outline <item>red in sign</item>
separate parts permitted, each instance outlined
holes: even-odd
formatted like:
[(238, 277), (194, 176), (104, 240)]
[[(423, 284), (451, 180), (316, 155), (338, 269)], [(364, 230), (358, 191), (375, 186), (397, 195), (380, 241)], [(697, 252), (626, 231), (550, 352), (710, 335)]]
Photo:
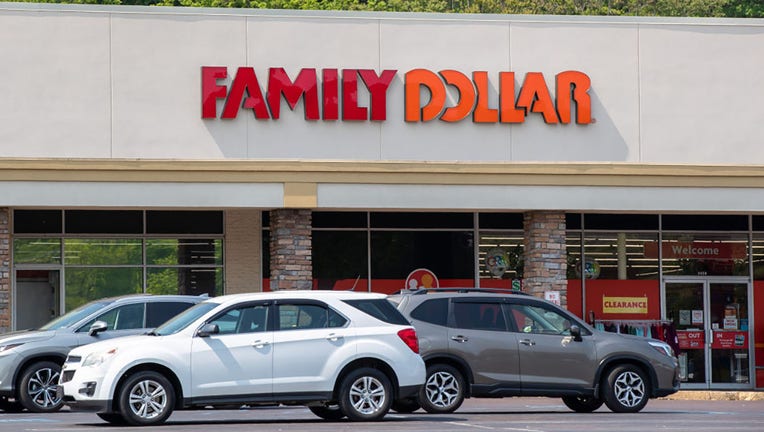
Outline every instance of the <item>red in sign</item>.
[(747, 338), (747, 332), (733, 331), (714, 331), (713, 336), (712, 349), (748, 349)]
[(700, 330), (689, 330), (685, 331), (677, 331), (677, 336), (678, 342), (680, 349), (686, 350), (691, 349), (703, 349), (705, 342), (705, 336), (704, 331)]
[(439, 288), (439, 282), (436, 276), (431, 270), (424, 268), (420, 268), (411, 272), (408, 276), (405, 283), (405, 289), (412, 290), (434, 288)]

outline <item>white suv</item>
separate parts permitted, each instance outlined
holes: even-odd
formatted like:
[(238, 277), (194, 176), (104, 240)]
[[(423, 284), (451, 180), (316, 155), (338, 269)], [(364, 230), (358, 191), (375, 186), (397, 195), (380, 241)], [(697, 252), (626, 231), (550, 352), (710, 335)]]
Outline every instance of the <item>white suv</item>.
[(99, 417), (113, 424), (154, 425), (164, 422), (174, 410), (210, 406), (291, 404), (308, 406), (319, 417), (332, 420), (346, 417), (355, 421), (371, 421), (381, 419), (395, 402), (409, 398), (417, 393), (425, 378), (425, 366), (418, 352), (418, 339), (412, 326), (382, 294), (327, 291), (281, 291), (215, 297), (192, 307), (149, 334), (87, 345), (71, 351), (64, 365), (58, 391), (72, 408), (96, 411)]

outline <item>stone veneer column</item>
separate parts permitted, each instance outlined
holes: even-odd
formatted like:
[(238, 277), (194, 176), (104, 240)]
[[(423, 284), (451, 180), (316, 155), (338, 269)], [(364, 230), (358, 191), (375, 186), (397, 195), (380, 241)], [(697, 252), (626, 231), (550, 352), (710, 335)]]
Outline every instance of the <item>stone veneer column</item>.
[(538, 297), (543, 297), (545, 291), (559, 291), (561, 304), (564, 308), (567, 303), (567, 284), (566, 273), (567, 269), (566, 248), (566, 221), (564, 212), (550, 211), (534, 211), (524, 213), (524, 271), (523, 290)]
[(11, 292), (10, 269), (10, 213), (8, 208), (0, 208), (0, 333), (5, 333), (11, 330)]
[(312, 289), (312, 210), (298, 209), (277, 209), (270, 212), (270, 287), (271, 291), (291, 289), (303, 289), (308, 290)]

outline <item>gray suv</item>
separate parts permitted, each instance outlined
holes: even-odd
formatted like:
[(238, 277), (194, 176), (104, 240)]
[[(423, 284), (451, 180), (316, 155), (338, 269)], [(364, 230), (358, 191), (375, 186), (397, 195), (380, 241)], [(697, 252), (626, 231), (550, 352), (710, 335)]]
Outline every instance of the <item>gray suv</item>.
[(671, 346), (659, 340), (604, 332), (594, 329), (567, 311), (540, 298), (520, 294), (480, 292), (474, 288), (448, 292), (433, 290), (405, 291), (390, 298), (414, 326), (419, 337), (420, 352), (427, 366), (427, 379), (416, 400), (400, 401), (393, 408), (400, 412), (411, 412), (421, 407), (429, 413), (447, 413), (455, 411), (466, 397), (482, 397), (537, 396), (560, 397), (569, 408), (577, 412), (591, 412), (606, 404), (611, 411), (632, 413), (640, 411), (650, 398), (661, 397), (677, 392), (679, 388), (679, 367)]
[(69, 351), (75, 347), (110, 338), (139, 334), (158, 326), (182, 311), (206, 299), (207, 297), (174, 295), (130, 295), (121, 297), (107, 298), (91, 302), (55, 319), (38, 329), (21, 331), (0, 335), (0, 409), (9, 412), (19, 412), (25, 408), (32, 412), (51, 412), (59, 410), (63, 405), (62, 397), (55, 395), (62, 365)]

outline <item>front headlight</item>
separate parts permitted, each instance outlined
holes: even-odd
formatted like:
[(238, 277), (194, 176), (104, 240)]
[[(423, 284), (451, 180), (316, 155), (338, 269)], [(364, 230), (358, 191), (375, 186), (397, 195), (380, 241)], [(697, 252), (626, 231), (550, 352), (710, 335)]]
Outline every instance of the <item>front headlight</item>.
[(0, 354), (1, 354), (13, 349), (14, 348), (24, 344), (25, 343), (9, 343), (11, 344), (0, 345)]
[(674, 353), (673, 350), (670, 345), (667, 344), (663, 342), (657, 341), (648, 341), (648, 342), (652, 348), (653, 347), (656, 351), (660, 352), (660, 353), (670, 357), (674, 357)]
[(112, 358), (115, 353), (116, 355), (117, 349), (113, 348), (106, 351), (97, 352), (87, 355), (82, 363), (82, 367), (95, 367), (100, 365)]

